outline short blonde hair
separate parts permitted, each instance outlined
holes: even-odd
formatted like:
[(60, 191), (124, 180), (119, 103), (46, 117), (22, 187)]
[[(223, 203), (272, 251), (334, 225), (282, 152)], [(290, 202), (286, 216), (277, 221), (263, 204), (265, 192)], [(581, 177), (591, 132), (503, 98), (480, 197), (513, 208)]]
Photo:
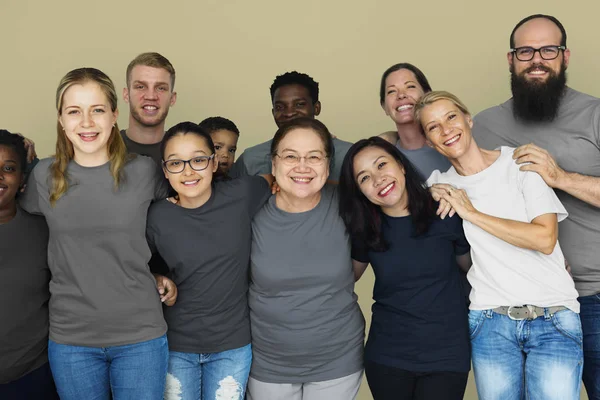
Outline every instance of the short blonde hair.
[(436, 102), (442, 100), (446, 100), (452, 103), (464, 114), (470, 116), (471, 114), (465, 104), (457, 97), (451, 93), (446, 91), (433, 91), (424, 95), (421, 99), (415, 106), (414, 112), (415, 118), (421, 124), (421, 115), (423, 108)]
[(126, 83), (128, 88), (130, 87), (131, 79), (131, 74), (134, 67), (139, 65), (151, 67), (164, 69), (170, 74), (171, 84), (171, 91), (175, 90), (174, 89), (175, 81), (175, 70), (173, 66), (167, 58), (158, 53), (154, 52), (147, 52), (139, 55), (130, 62), (127, 68), (126, 75)]

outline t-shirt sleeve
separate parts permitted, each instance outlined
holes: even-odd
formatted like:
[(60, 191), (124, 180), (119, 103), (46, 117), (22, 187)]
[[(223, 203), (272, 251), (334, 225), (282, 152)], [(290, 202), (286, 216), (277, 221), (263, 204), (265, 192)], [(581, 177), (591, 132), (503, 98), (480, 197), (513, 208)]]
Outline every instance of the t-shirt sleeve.
[(247, 170), (245, 166), (244, 157), (244, 153), (242, 153), (235, 162), (230, 170), (228, 174), (231, 178), (238, 178), (240, 177), (249, 175)]
[(247, 200), (248, 210), (250, 216), (254, 216), (262, 207), (267, 202), (271, 195), (271, 189), (266, 179), (261, 176), (245, 176), (239, 179), (243, 182), (245, 189), (245, 196)]
[(546, 214), (552, 213), (556, 214), (559, 222), (565, 219), (568, 215), (566, 210), (556, 195), (553, 189), (549, 187), (538, 173), (529, 171), (521, 171), (519, 170), (521, 189), (525, 202), (528, 222), (530, 222), (537, 217)]
[(357, 261), (366, 263), (370, 263), (369, 252), (365, 244), (355, 239), (351, 240), (351, 258)]
[(596, 142), (596, 146), (600, 147), (600, 103), (595, 109), (593, 115), (594, 120), (593, 123), (594, 133), (594, 137)]
[(450, 227), (455, 235), (456, 238), (454, 243), (455, 253), (458, 256), (466, 254), (470, 251), (470, 246), (466, 238), (463, 227), (463, 220), (456, 214), (449, 219)]
[(439, 170), (434, 170), (429, 177), (426, 182), (427, 187), (430, 187), (435, 184), (439, 183), (440, 179), (439, 180), (441, 173)]
[(154, 201), (160, 200), (166, 198), (169, 194), (170, 185), (168, 181), (165, 177), (161, 167), (157, 166), (155, 170), (153, 180), (155, 188), (154, 193)]
[(21, 193), (18, 198), (18, 202), (22, 209), (26, 211), (31, 214), (36, 214), (41, 215), (42, 213), (40, 205), (40, 190), (39, 179), (38, 175), (42, 173), (43, 166), (37, 165), (39, 166), (35, 167), (29, 175), (24, 193)]

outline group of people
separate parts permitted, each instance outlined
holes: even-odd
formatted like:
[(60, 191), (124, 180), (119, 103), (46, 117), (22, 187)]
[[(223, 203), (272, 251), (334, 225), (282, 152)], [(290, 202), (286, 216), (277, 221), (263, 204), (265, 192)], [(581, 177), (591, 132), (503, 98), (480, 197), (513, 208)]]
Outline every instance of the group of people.
[[(16, 134), (0, 130), (0, 274), (3, 323), (0, 332), (0, 399), (197, 399), (305, 400), (356, 399), (364, 372), (374, 399), (462, 399), (472, 364), (480, 399), (579, 399), (582, 378), (590, 399), (600, 399), (600, 175), (600, 100), (566, 87), (566, 70), (570, 56), (564, 27), (555, 17), (536, 14), (519, 21), (510, 35), (509, 63), (513, 98), (473, 117), (461, 100), (449, 92), (433, 91), (424, 73), (413, 64), (401, 63), (388, 68), (381, 77), (380, 104), (397, 129), (352, 143), (333, 136), (317, 118), (321, 110), (318, 83), (306, 74), (291, 71), (276, 77), (270, 89), (273, 117), (278, 128), (272, 140), (247, 149), (235, 160), (239, 130), (232, 121), (221, 117), (179, 123), (165, 131), (165, 118), (176, 100), (174, 67), (159, 53), (142, 53), (128, 65), (123, 97), (130, 110), (128, 129), (118, 130), (117, 92), (110, 78), (96, 68), (80, 68), (65, 74), (56, 91), (57, 137), (55, 156), (39, 161), (26, 179), (31, 142)], [(364, 322), (353, 287), (370, 263), (375, 275), (371, 326), (364, 346)], [(464, 295), (467, 272), (469, 299)]]

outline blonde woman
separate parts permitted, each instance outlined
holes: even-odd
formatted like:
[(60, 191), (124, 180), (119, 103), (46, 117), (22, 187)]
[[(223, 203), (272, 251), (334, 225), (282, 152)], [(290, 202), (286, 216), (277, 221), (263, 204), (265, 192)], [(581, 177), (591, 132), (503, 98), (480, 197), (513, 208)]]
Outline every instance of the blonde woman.
[(56, 156), (40, 161), (33, 171), (21, 204), (26, 211), (44, 215), (49, 225), (48, 261), (52, 276), (50, 283), (50, 305), (49, 362), (61, 399), (162, 399), (167, 369), (168, 351), (161, 301), (171, 305), (177, 292), (164, 277), (154, 278), (147, 266), (151, 254), (145, 238), (146, 216), (150, 202), (163, 195), (163, 184), (152, 159), (141, 156), (128, 156), (117, 126), (117, 97), (112, 81), (101, 71), (91, 68), (81, 68), (68, 72), (60, 83), (55, 96), (58, 115)]
[(431, 92), (423, 97), (416, 107), (416, 115), (430, 144), (453, 165), (445, 174), (435, 170), (428, 181), (435, 199), (447, 204), (463, 219), (464, 232), (471, 246), (472, 266), (467, 276), (472, 286), (469, 319), (472, 358), (479, 399), (519, 400), (523, 398), (546, 400), (579, 400), (583, 362), (582, 333), (579, 312), (578, 294), (566, 269), (563, 254), (557, 241), (558, 223), (568, 215), (554, 192), (537, 173), (521, 170), (513, 158), (513, 148), (503, 147), (490, 151), (479, 148), (472, 135), (472, 118), (465, 105), (449, 92)]

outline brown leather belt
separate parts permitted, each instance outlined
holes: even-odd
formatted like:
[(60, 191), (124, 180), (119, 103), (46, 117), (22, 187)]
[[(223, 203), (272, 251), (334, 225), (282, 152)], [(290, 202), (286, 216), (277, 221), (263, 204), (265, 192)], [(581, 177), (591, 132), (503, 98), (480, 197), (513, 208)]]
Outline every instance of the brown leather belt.
[(567, 309), (565, 306), (541, 307), (530, 305), (525, 305), (521, 306), (503, 306), (493, 309), (493, 311), (499, 314), (508, 316), (511, 320), (532, 320), (545, 315), (544, 309), (547, 309), (549, 314), (552, 315), (557, 312)]

